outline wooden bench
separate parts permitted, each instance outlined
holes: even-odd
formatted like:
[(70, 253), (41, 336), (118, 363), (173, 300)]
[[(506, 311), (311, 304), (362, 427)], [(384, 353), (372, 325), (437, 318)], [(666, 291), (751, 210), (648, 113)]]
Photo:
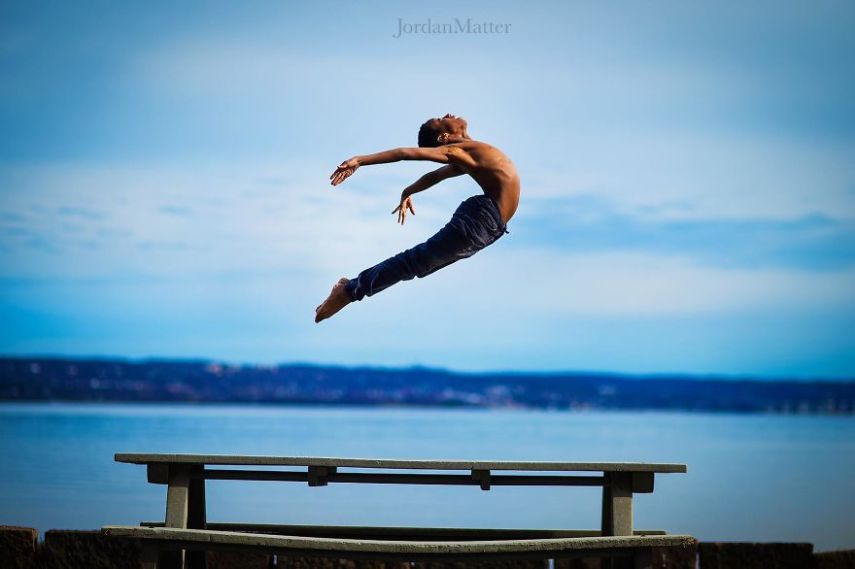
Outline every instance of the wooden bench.
[[(653, 492), (655, 473), (686, 473), (686, 465), (676, 464), (364, 459), (297, 457), (160, 454), (116, 454), (116, 461), (147, 465), (148, 482), (168, 485), (165, 522), (130, 526), (104, 526), (104, 535), (137, 538), (143, 542), (143, 569), (182, 567), (200, 568), (205, 566), (205, 550), (250, 550), (281, 555), (410, 560), (435, 559), (543, 559), (595, 556), (633, 560), (636, 567), (649, 567), (653, 547), (686, 547), (695, 542), (690, 535), (667, 535), (660, 531), (635, 531), (632, 522), (632, 495)], [(560, 530), (522, 530), (435, 528), (377, 528), (209, 523), (205, 514), (205, 480), (244, 480), (304, 482), (313, 487), (336, 483), (428, 484), (472, 485), (488, 491), (495, 486), (602, 486), (602, 513), (600, 531)]]

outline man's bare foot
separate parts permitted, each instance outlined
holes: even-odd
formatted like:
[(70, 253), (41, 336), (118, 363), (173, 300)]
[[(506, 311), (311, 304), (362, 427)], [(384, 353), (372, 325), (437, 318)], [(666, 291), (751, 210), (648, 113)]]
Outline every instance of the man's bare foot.
[(348, 304), (352, 302), (346, 293), (345, 286), (350, 280), (343, 277), (334, 286), (331, 292), (321, 305), (316, 308), (315, 322), (317, 323), (332, 316)]

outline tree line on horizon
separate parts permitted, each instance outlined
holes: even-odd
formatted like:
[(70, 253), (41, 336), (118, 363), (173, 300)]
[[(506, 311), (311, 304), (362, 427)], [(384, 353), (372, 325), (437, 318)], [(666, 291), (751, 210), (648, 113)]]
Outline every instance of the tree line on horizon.
[(363, 405), (510, 408), (570, 410), (598, 409), (835, 414), (855, 414), (855, 381), (758, 380), (750, 378), (643, 375), (583, 372), (545, 373), (462, 373), (426, 368), (356, 368), (302, 364), (260, 365), (237, 365), (201, 360), (140, 360), (31, 357), (0, 357), (0, 400), (13, 401), (165, 402)]

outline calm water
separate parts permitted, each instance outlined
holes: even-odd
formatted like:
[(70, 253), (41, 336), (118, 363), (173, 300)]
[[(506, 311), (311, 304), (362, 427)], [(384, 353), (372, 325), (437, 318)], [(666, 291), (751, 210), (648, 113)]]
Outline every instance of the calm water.
[[(657, 476), (655, 493), (636, 497), (635, 526), (692, 534), (703, 540), (811, 541), (821, 550), (855, 547), (855, 422), (853, 418), (659, 413), (563, 413), (553, 412), (171, 405), (1, 404), (0, 409), (0, 523), (49, 528), (94, 529), (106, 524), (131, 524), (164, 518), (165, 487), (147, 484), (144, 467), (113, 462), (114, 452), (163, 452), (351, 456), (362, 457), (686, 462), (690, 473)], [(312, 488), (296, 483), (209, 481), (208, 511), (210, 520), (293, 523), (421, 525), (473, 527), (597, 527), (599, 520), (599, 490), (595, 488), (495, 488), (488, 493), (472, 487), (340, 485)]]

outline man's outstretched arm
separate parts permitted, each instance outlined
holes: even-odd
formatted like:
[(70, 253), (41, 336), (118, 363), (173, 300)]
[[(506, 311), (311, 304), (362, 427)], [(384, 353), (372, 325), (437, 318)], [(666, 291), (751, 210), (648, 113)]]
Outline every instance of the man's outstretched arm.
[(392, 214), (398, 213), (398, 223), (403, 224), (408, 210), (413, 214), (415, 213), (411, 198), (413, 194), (423, 191), (446, 179), (462, 175), (464, 172), (453, 165), (449, 164), (432, 171), (422, 176), (415, 182), (403, 190), (400, 203), (392, 212)]
[(427, 189), (449, 178), (456, 177), (465, 173), (454, 165), (448, 164), (425, 174), (412, 184), (403, 190), (402, 195), (402, 199)]
[(336, 186), (352, 175), (358, 167), (365, 165), (371, 165), (395, 162), (405, 160), (414, 160), (431, 161), (445, 164), (449, 164), (449, 155), (456, 150), (451, 146), (439, 146), (441, 147), (425, 148), (418, 147), (410, 148), (398, 148), (368, 155), (354, 157), (341, 163), (330, 177), (332, 186)]

